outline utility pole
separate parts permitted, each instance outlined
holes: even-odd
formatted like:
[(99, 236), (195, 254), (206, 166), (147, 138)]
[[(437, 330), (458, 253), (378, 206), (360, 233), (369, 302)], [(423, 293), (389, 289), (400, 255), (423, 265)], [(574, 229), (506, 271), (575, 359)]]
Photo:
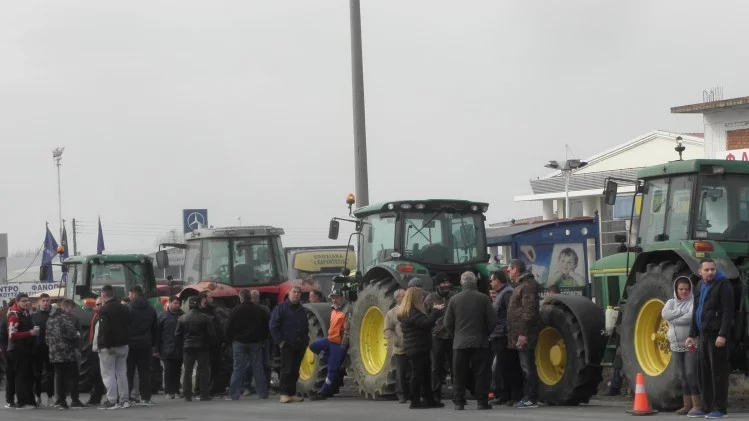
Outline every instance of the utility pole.
[(77, 251), (77, 247), (76, 232), (77, 232), (76, 225), (76, 221), (74, 217), (72, 220), (73, 238), (72, 236), (73, 242), (73, 256), (77, 256), (78, 255)]
[(350, 0), (351, 53), (352, 69), (353, 120), (354, 126), (355, 179), (355, 190), (357, 207), (369, 205), (366, 136), (364, 94), (362, 48), (360, 0)]
[(61, 206), (61, 182), (60, 171), (62, 155), (65, 147), (58, 147), (53, 150), (53, 159), (55, 160), (57, 168), (58, 199), (58, 208), (59, 224), (59, 238), (63, 237), (62, 236), (63, 226)]

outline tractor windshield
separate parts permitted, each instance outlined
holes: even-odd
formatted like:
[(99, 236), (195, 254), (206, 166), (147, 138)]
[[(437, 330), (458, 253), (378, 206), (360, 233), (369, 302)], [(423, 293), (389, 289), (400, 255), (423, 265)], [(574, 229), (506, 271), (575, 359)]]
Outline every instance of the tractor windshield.
[[(100, 264), (96, 263), (91, 265), (90, 280), (90, 292), (98, 296), (101, 290), (104, 285), (111, 285), (114, 289), (115, 297), (120, 298), (126, 297), (130, 288), (137, 285), (140, 285), (146, 295), (153, 290), (154, 286), (149, 279), (153, 280), (153, 275), (148, 272), (153, 269), (150, 264), (130, 262), (122, 263), (105, 262)], [(77, 279), (77, 269), (75, 275)]]
[(485, 243), (481, 215), (475, 214), (462, 214), (439, 212), (408, 212), (404, 214), (405, 219), (404, 252), (405, 257), (422, 263), (440, 265), (450, 265), (470, 262), (478, 258), (483, 258), (485, 252)]
[(277, 241), (270, 237), (248, 237), (244, 238), (223, 238), (189, 241), (186, 251), (185, 264), (185, 276), (188, 284), (194, 284), (201, 281), (216, 282), (237, 287), (276, 284), (281, 282), (281, 273), (285, 274), (285, 264), (281, 260), (283, 256)]
[(644, 184), (641, 217), (639, 227), (639, 243), (644, 246), (657, 242), (687, 240), (689, 237), (690, 207), (695, 175), (646, 180)]
[(727, 174), (729, 175), (709, 175), (700, 177), (697, 201), (697, 210), (694, 230), (696, 238), (704, 238), (721, 241), (749, 241), (749, 175)]

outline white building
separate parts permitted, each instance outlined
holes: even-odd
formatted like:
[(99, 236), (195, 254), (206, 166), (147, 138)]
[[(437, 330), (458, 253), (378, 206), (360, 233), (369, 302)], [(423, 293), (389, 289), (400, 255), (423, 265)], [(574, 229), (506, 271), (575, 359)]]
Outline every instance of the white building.
[(736, 160), (749, 160), (749, 97), (736, 98), (706, 102), (698, 104), (679, 106), (671, 108), (671, 113), (678, 114), (702, 114), (703, 116), (705, 146), (704, 151), (704, 158), (711, 158), (726, 159), (731, 150)]
[(675, 150), (680, 136), (682, 145), (686, 148), (682, 154), (683, 159), (694, 159), (704, 157), (704, 142), (702, 133), (682, 134), (656, 130), (583, 160), (588, 164), (572, 172), (568, 186), (570, 205), (570, 215), (565, 215), (565, 181), (560, 170), (535, 180), (530, 180), (532, 194), (514, 197), (514, 201), (541, 201), (544, 220), (559, 218), (599, 215), (601, 226), (601, 255), (605, 256), (614, 253), (618, 244), (613, 241), (613, 234), (625, 234), (630, 213), (631, 215), (634, 186), (621, 182), (618, 191), (620, 196), (617, 200), (615, 206), (608, 206), (603, 204), (603, 191), (606, 177), (635, 180), (639, 169), (679, 159), (679, 155)]

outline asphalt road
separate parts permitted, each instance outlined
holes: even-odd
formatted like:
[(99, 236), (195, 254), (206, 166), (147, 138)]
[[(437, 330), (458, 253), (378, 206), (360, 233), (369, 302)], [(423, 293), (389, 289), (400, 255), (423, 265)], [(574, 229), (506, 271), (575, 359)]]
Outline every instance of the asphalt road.
[[(309, 401), (293, 404), (280, 404), (276, 395), (267, 400), (259, 400), (255, 397), (243, 398), (238, 401), (185, 402), (181, 400), (164, 400), (162, 395), (154, 396), (155, 406), (113, 410), (100, 410), (94, 407), (77, 410), (60, 410), (49, 408), (22, 411), (18, 410), (0, 409), (0, 418), (4, 421), (52, 420), (61, 421), (101, 420), (104, 416), (108, 420), (129, 420), (199, 421), (210, 420), (245, 421), (250, 417), (254, 420), (269, 420), (290, 421), (305, 420), (348, 421), (357, 418), (363, 421), (395, 421), (405, 416), (438, 421), (452, 421), (458, 416), (463, 420), (477, 420), (492, 419), (542, 421), (550, 419), (557, 421), (599, 421), (604, 418), (608, 421), (632, 419), (625, 411), (632, 404), (627, 401), (593, 401), (588, 405), (576, 407), (555, 407), (543, 406), (532, 409), (521, 409), (498, 407), (488, 411), (475, 411), (475, 401), (469, 401), (465, 411), (457, 413), (450, 402), (446, 402), (446, 407), (442, 409), (409, 410), (407, 404), (399, 404), (394, 401), (370, 401), (355, 397), (339, 397), (323, 401)], [(646, 417), (651, 420), (675, 420), (671, 412)], [(730, 417), (749, 419), (749, 414), (745, 409), (740, 412), (730, 411)]]

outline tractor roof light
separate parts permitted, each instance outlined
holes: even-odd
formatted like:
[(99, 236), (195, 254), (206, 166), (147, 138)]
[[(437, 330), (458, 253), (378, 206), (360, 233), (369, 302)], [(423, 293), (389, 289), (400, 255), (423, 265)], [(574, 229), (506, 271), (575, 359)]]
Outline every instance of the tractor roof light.
[(346, 204), (350, 206), (354, 205), (356, 201), (355, 200), (355, 196), (353, 193), (349, 193), (347, 196), (346, 200)]
[(470, 209), (475, 212), (479, 210), (479, 209), (478, 205), (474, 205), (476, 204), (470, 206)]
[(484, 204), (486, 205), (482, 205), (481, 209), (483, 213), (487, 212), (488, 210), (488, 205)]
[(422, 210), (426, 208), (425, 204), (421, 203), (417, 203), (414, 207), (418, 210)]
[(716, 175), (720, 175), (724, 174), (725, 170), (726, 169), (722, 166), (713, 166), (712, 169), (712, 173)]
[(395, 207), (393, 203), (390, 203), (387, 205), (387, 209), (390, 210), (394, 210)]
[(400, 205), (401, 209), (403, 209), (407, 210), (412, 208), (412, 205), (409, 203), (403, 203)]
[(710, 242), (702, 241), (698, 241), (693, 243), (693, 246), (696, 252), (711, 252), (714, 250), (712, 245)]

